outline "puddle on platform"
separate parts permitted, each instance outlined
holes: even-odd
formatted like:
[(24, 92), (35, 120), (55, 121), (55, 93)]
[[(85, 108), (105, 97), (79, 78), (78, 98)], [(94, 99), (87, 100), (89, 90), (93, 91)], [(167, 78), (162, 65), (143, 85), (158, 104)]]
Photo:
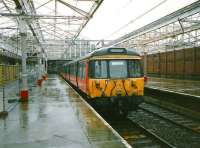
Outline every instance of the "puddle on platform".
[[(31, 93), (30, 100), (34, 100), (27, 103), (21, 103), (17, 105), (15, 109), (10, 112), (8, 118), (4, 120), (0, 120), (0, 147), (13, 147), (17, 148), (34, 147), (40, 147), (44, 148), (51, 147), (74, 147), (81, 148), (96, 147), (103, 148), (107, 147), (112, 148), (124, 147), (124, 145), (109, 129), (104, 125), (100, 119), (96, 117), (93, 113), (83, 102), (79, 97), (66, 83), (61, 80), (55, 75), (52, 80), (50, 75), (50, 79), (44, 83), (43, 87), (39, 88), (40, 87), (33, 88), (33, 91)], [(49, 86), (49, 82), (54, 85)]]

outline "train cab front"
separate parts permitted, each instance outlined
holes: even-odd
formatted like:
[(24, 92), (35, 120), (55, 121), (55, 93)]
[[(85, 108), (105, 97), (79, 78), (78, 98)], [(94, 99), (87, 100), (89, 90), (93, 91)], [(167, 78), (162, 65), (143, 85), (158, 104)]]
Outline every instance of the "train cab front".
[(127, 114), (127, 112), (132, 110), (136, 110), (138, 105), (143, 102), (144, 88), (144, 79), (141, 66), (140, 61), (139, 59), (102, 59), (100, 60), (96, 60), (90, 61), (90, 76), (88, 84), (89, 88), (89, 93), (90, 97), (96, 104), (100, 105), (100, 108), (112, 108), (117, 109), (125, 114)]

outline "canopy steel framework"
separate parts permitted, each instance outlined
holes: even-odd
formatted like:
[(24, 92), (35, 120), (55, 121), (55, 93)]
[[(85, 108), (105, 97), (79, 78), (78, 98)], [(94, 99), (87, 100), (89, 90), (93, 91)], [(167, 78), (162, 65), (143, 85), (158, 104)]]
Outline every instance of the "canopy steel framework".
[[(24, 22), (28, 28), (26, 42), (27, 40), (27, 48), (29, 53), (35, 53), (42, 52), (46, 54), (48, 58), (53, 59), (56, 51), (56, 58), (61, 58), (68, 48), (73, 41), (78, 39), (80, 33), (94, 14), (101, 4), (102, 4), (103, 0), (39, 0), (0, 0), (0, 48), (15, 54), (18, 55), (22, 55), (18, 49), (19, 35), (19, 29), (20, 23)], [(64, 41), (65, 45), (62, 47)], [(61, 43), (61, 45), (57, 44)]]
[[(157, 52), (164, 52), (177, 49), (200, 46), (200, 0), (154, 22), (130, 33), (114, 41), (107, 41), (85, 40), (80, 39), (79, 34), (91, 18), (104, 0), (24, 0), (0, 0), (0, 53), (5, 54), (9, 56), (16, 57), (21, 54), (19, 40), (20, 40), (19, 31), (19, 23), (25, 22), (28, 29), (26, 40), (26, 47), (29, 53), (33, 55), (42, 51), (46, 54), (49, 59), (73, 59), (84, 55), (98, 47), (107, 46), (118, 46), (130, 48), (135, 48), (141, 51), (147, 51), (149, 54)], [(102, 44), (97, 46), (100, 42)]]
[(107, 44), (107, 46), (117, 46), (131, 48), (135, 48), (139, 51), (143, 53), (143, 52), (147, 52), (149, 54), (160, 52), (165, 52), (171, 50), (176, 50), (186, 48), (196, 47), (200, 46), (200, 1), (198, 1), (181, 9), (164, 17), (141, 28), (123, 36), (120, 38)]

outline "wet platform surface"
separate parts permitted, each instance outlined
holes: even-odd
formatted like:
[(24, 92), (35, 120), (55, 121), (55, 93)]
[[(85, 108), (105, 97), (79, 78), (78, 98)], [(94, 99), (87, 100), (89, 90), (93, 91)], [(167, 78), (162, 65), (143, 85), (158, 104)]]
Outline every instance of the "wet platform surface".
[(163, 90), (167, 90), (175, 92), (187, 94), (192, 95), (199, 97), (200, 97), (200, 81), (184, 80), (176, 79), (160, 78), (153, 77), (149, 77), (147, 82), (146, 87), (154, 88)]
[(11, 111), (6, 119), (0, 119), (0, 148), (48, 148), (115, 148), (121, 148), (126, 147), (126, 143), (114, 132), (103, 122), (94, 113), (85, 103), (62, 79), (55, 75), (51, 75), (49, 79), (44, 84), (42, 88), (35, 87), (30, 93), (30, 101), (27, 103), (20, 103)]

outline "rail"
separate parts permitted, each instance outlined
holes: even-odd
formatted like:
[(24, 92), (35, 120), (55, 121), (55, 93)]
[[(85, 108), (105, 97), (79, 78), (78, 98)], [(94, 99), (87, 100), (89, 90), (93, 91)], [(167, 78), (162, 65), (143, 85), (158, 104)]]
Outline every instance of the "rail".
[(152, 114), (160, 118), (162, 118), (162, 119), (172, 123), (182, 128), (184, 128), (192, 132), (199, 133), (200, 133), (200, 123), (197, 122), (197, 121), (190, 119), (187, 118), (182, 115), (180, 115), (174, 112), (171, 112), (167, 110), (163, 109), (159, 107), (160, 108), (157, 108), (154, 106), (150, 104), (144, 103), (138, 108), (140, 109), (147, 112)]

